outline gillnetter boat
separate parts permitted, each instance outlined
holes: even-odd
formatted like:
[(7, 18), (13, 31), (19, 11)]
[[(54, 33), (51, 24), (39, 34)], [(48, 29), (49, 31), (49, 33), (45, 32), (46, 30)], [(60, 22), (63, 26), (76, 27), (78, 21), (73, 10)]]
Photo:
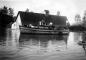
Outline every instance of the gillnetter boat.
[(20, 18), (21, 23), (20, 27), (19, 25), (20, 31), (21, 33), (25, 33), (26, 35), (26, 33), (31, 34), (68, 34), (69, 32), (69, 30), (66, 23), (67, 19), (67, 17), (66, 16), (62, 16), (50, 15), (43, 14), (39, 13), (25, 12), (19, 11), (17, 17), (17, 18), (20, 17), (19, 20)]
[(61, 29), (63, 30), (57, 29), (49, 29), (49, 27), (43, 27), (31, 28), (20, 27), (20, 29), (21, 33), (25, 33), (26, 35), (26, 33), (31, 34), (42, 34), (51, 35), (49, 34), (53, 35), (56, 34), (54, 35), (59, 34), (68, 34), (69, 32), (69, 30), (67, 29)]

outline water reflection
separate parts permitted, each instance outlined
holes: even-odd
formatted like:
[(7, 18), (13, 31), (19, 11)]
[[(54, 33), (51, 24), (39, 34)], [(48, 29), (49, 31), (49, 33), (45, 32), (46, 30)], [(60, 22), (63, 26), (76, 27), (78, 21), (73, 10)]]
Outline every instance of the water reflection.
[(0, 58), (5, 57), (18, 57), (27, 56), (31, 56), (35, 55), (35, 56), (39, 55), (39, 56), (43, 55), (58, 54), (59, 54), (59, 53), (63, 55), (69, 53), (67, 54), (71, 54), (71, 53), (77, 56), (80, 55), (78, 56), (83, 56), (84, 52), (84, 50), (86, 54), (86, 49), (85, 49), (86, 45), (81, 46), (77, 44), (79, 43), (78, 42), (86, 39), (86, 34), (73, 32), (70, 32), (69, 35), (32, 35), (20, 34), (20, 30), (12, 30), (8, 29), (5, 34), (4, 36), (0, 36)]
[(20, 30), (9, 30), (6, 36), (7, 36), (6, 39), (6, 47), (9, 48), (9, 49), (14, 51), (18, 49), (19, 42)]
[(49, 51), (53, 52), (51, 51), (59, 51), (65, 49), (66, 49), (67, 41), (68, 35), (59, 35), (61, 36), (57, 35), (25, 35), (21, 34), (20, 37), (19, 42), (21, 43), (19, 45), (21, 46), (19, 47), (26, 46), (28, 47), (29, 45), (30, 49), (34, 47), (36, 47), (36, 49), (43, 51), (49, 52)]
[(6, 30), (5, 29), (1, 29), (0, 27), (0, 32), (1, 30), (0, 35), (0, 45), (4, 45), (6, 40), (5, 36), (6, 38)]
[(86, 33), (83, 33), (82, 36), (82, 40), (81, 40), (83, 44), (81, 45), (85, 52), (85, 56), (86, 54)]
[(77, 43), (82, 40), (82, 33), (72, 32), (71, 31), (68, 38), (68, 42), (67, 47), (71, 50), (72, 50), (76, 48), (78, 49), (79, 47)]

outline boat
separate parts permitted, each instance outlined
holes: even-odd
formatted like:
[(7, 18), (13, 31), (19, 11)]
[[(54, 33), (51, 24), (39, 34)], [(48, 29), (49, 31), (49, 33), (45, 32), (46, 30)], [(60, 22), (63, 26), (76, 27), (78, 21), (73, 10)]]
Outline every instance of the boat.
[(41, 34), (46, 35), (55, 35), (60, 34), (58, 35), (68, 34), (69, 32), (69, 30), (55, 30), (53, 29), (49, 30), (51, 29), (47, 29), (41, 28), (43, 29), (39, 28), (29, 28), (21, 27), (20, 30), (21, 33), (26, 34), (26, 33), (29, 34), (38, 34), (43, 35)]
[(67, 17), (66, 16), (62, 16), (50, 15), (46, 16), (45, 14), (39, 13), (27, 12), (19, 11), (17, 15), (17, 17), (16, 21), (20, 19), (21, 24), (20, 24), (19, 28), (21, 33), (28, 34), (49, 34), (47, 35), (52, 34), (50, 35), (57, 34), (68, 34), (69, 32), (69, 30), (66, 24)]

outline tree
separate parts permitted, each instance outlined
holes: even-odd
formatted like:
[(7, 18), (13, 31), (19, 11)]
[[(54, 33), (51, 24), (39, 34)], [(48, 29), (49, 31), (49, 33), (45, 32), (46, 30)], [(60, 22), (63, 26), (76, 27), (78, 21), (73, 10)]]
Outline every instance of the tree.
[(76, 22), (80, 22), (81, 21), (81, 17), (80, 14), (76, 14), (75, 16), (75, 20)]
[(9, 7), (8, 12), (9, 10), (8, 14), (12, 16), (14, 15), (14, 11), (11, 7), (10, 9)]
[(8, 9), (5, 5), (0, 11), (0, 13), (7, 14), (8, 14)]

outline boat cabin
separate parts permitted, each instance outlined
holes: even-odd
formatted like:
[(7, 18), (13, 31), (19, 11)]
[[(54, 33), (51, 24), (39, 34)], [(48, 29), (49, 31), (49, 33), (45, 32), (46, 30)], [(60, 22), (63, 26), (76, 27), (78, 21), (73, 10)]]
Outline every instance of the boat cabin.
[(64, 16), (50, 15), (51, 14), (48, 15), (40, 13), (27, 12), (19, 11), (17, 15), (17, 16), (16, 20), (12, 26), (12, 28), (19, 28), (19, 26), (26, 27), (33, 27), (31, 28), (40, 26), (43, 27), (41, 26), (45, 27), (52, 26), (56, 28), (61, 27), (67, 27), (67, 22), (66, 24), (67, 18), (68, 17)]

